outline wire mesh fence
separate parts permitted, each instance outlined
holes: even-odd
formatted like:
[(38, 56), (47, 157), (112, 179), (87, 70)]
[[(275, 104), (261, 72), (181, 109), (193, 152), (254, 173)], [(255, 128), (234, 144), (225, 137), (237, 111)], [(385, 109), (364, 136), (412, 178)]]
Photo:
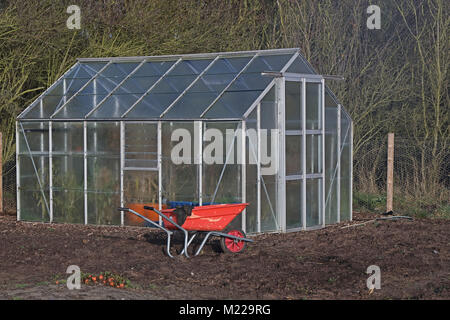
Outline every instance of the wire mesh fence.
[[(450, 208), (449, 204), (450, 194), (450, 150), (444, 143), (429, 141), (422, 139), (414, 139), (395, 136), (394, 149), (394, 212), (410, 215), (433, 216), (450, 216)], [(387, 158), (387, 136), (371, 141), (360, 147), (354, 154), (354, 208), (361, 211), (366, 210), (378, 212), (386, 212)]]
[(3, 164), (3, 171), (2, 169), (3, 177), (3, 211), (7, 214), (15, 214), (16, 210), (16, 172), (15, 161), (9, 161)]

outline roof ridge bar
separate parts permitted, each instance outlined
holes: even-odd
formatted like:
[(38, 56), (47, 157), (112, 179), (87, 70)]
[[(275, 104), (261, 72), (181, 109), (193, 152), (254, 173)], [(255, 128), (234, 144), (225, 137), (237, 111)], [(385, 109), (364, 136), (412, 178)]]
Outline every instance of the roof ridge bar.
[(208, 66), (194, 79), (191, 83), (166, 109), (161, 113), (159, 117), (161, 118), (178, 102), (185, 94), (190, 88), (192, 88), (195, 83), (209, 70), (212, 66), (221, 56), (219, 55), (217, 56), (216, 56), (214, 60), (208, 64)]
[(108, 93), (100, 103), (96, 106), (87, 114), (86, 114), (85, 118), (87, 118), (93, 113), (100, 108), (101, 105), (117, 90), (133, 75), (148, 61), (145, 58), (141, 63), (126, 76), (121, 82), (117, 84), (115, 88)]
[(94, 76), (89, 79), (78, 91), (72, 96), (58, 109), (50, 116), (50, 119), (54, 119), (52, 118), (58, 113), (71, 101), (83, 90), (94, 80), (113, 62), (111, 61), (110, 61), (98, 71), (97, 72)]
[(214, 100), (202, 113), (199, 118), (203, 118), (203, 117), (213, 106), (223, 95), (240, 76), (249, 66), (254, 60), (255, 58), (259, 56), (259, 53), (256, 53), (249, 61), (239, 72), (232, 80), (222, 91)]
[[(37, 98), (24, 110), (17, 116), (17, 119), (21, 119), (22, 118), (34, 107), (37, 102), (37, 101), (42, 100), (44, 96), (56, 86), (64, 77), (66, 75), (77, 66), (81, 65), (80, 64), (80, 62), (76, 62), (72, 67), (65, 72), (48, 88)], [(64, 95), (66, 94), (65, 92)]]
[(193, 59), (206, 59), (211, 58), (217, 56), (228, 57), (232, 57), (249, 56), (257, 54), (268, 55), (272, 55), (293, 53), (300, 50), (300, 48), (280, 48), (278, 49), (252, 50), (244, 51), (237, 51), (202, 53), (181, 54), (177, 55), (167, 55), (141, 56), (119, 57), (109, 57), (87, 58), (78, 58), (77, 61), (82, 62), (92, 62), (105, 61), (122, 62), (139, 61), (144, 58), (149, 61), (154, 60), (160, 61), (161, 59), (166, 60), (174, 60), (180, 58), (184, 60)]
[(130, 112), (134, 109), (134, 107), (142, 101), (162, 80), (184, 59), (180, 58), (162, 75), (161, 76), (151, 87), (147, 89), (147, 91), (142, 94), (140, 98), (126, 111), (121, 115), (121, 118), (123, 118)]

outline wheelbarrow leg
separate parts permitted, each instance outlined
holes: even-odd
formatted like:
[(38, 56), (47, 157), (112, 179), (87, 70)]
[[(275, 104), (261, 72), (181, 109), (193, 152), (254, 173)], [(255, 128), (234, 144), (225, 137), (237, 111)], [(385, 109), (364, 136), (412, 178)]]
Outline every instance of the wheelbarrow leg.
[(199, 255), (199, 254), (206, 243), (208, 239), (214, 232), (208, 232), (203, 240), (201, 244), (194, 255), (195, 256)]
[(183, 228), (178, 224), (160, 211), (154, 208), (155, 207), (144, 206), (144, 209), (149, 210), (151, 210), (155, 212), (161, 217), (172, 223), (177, 229), (181, 230), (184, 234), (184, 248), (180, 254), (180, 255), (184, 253), (187, 258), (189, 258), (189, 256), (187, 252), (188, 243), (189, 235), (187, 230)]
[(184, 248), (181, 252), (180, 255), (184, 253), (187, 258), (189, 258), (189, 256), (187, 250), (189, 243), (188, 245), (188, 240), (189, 236), (188, 231), (183, 228), (180, 227), (184, 234), (185, 235), (184, 240)]
[(170, 252), (170, 248), (171, 238), (172, 232), (167, 232), (167, 245), (166, 252), (169, 257), (173, 258), (173, 256)]
[[(166, 252), (169, 257), (173, 258), (173, 256), (170, 252), (171, 238), (173, 232), (167, 229), (144, 216), (131, 209), (127, 208), (123, 208), (119, 207), (118, 210), (121, 211), (129, 212), (141, 218), (149, 223), (154, 226), (166, 232), (167, 236), (167, 243)], [(185, 238), (185, 250), (186, 248), (187, 241)]]
[(194, 233), (192, 236), (189, 240), (187, 244), (186, 248), (181, 251), (180, 255), (184, 253), (185, 253), (185, 252), (192, 242), (197, 235), (199, 233), (195, 232)]

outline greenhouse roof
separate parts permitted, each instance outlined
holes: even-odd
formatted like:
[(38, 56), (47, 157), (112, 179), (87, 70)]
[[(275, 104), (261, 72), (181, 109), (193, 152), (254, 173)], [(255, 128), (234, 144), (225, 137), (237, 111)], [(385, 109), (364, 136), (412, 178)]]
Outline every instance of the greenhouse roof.
[(93, 58), (82, 58), (19, 115), (18, 120), (37, 120), (58, 121), (81, 120), (85, 121), (130, 120), (235, 120), (243, 119), (274, 85), (274, 77), (266, 74), (285, 72), (315, 74), (314, 70), (302, 56), (297, 48), (252, 51), (160, 56)]

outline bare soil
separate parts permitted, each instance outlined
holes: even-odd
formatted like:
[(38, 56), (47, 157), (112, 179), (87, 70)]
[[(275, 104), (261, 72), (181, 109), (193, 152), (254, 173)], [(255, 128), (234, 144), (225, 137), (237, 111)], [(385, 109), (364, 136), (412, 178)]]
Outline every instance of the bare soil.
[[(355, 225), (377, 217), (373, 215), (355, 213), (352, 227), (344, 228), (349, 222), (314, 231), (280, 234), (266, 234), (253, 237), (255, 242), (248, 245), (242, 254), (225, 254), (220, 251), (217, 239), (209, 241), (200, 256), (188, 259), (180, 256), (172, 259), (164, 255), (165, 235), (151, 228), (107, 227), (17, 222), (13, 216), (0, 216), (0, 299), (450, 299), (450, 221), (425, 219), (376, 221), (357, 226)], [(81, 290), (68, 290), (64, 283), (56, 284), (55, 279), (67, 279), (66, 269), (70, 265), (78, 265), (83, 273), (98, 273), (108, 271), (121, 275), (131, 280), (132, 288), (120, 289), (97, 286), (82, 285)], [(366, 271), (371, 264), (381, 268), (381, 289), (370, 292), (367, 288), (366, 281), (369, 276)], [(175, 242), (176, 247), (180, 248), (180, 242)]]

